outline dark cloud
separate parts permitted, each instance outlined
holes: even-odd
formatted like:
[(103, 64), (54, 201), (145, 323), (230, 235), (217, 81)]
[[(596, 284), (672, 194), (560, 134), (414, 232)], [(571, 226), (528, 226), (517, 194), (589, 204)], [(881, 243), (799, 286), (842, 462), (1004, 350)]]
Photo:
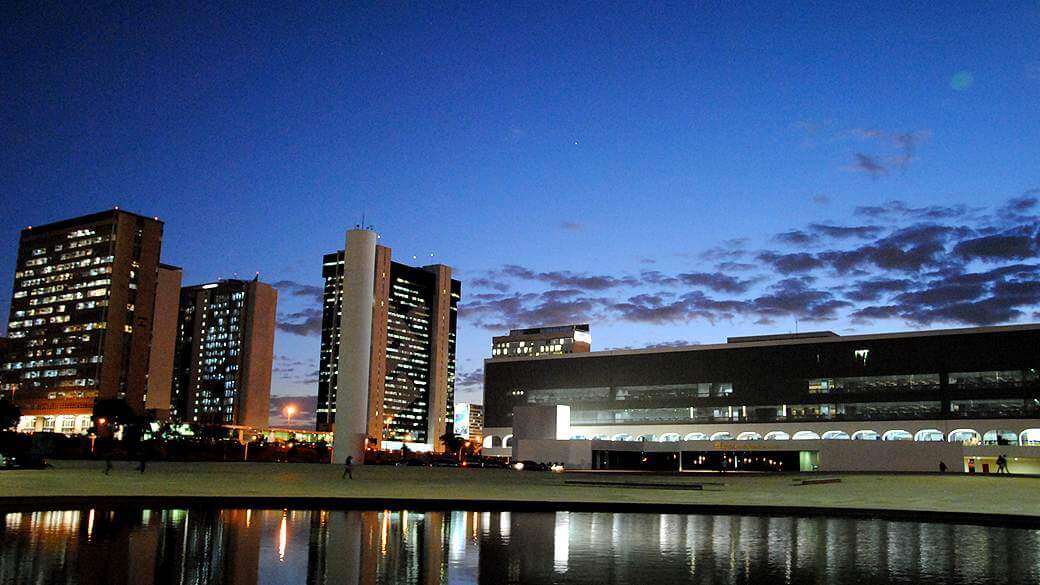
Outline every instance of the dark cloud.
[(680, 339), (676, 340), (666, 341), (651, 343), (643, 347), (646, 349), (673, 348), (687, 347), (700, 344), (699, 342)]
[(914, 282), (907, 279), (883, 279), (870, 279), (857, 282), (851, 286), (844, 296), (851, 300), (859, 302), (868, 302), (875, 301), (891, 293), (908, 290), (913, 287)]
[(806, 253), (800, 253), (782, 254), (770, 251), (766, 251), (759, 254), (756, 259), (771, 265), (780, 273), (786, 275), (798, 273), (806, 273), (824, 266), (824, 262), (812, 254)]
[(774, 239), (782, 243), (791, 245), (800, 246), (813, 244), (818, 240), (818, 236), (813, 234), (808, 233), (802, 230), (792, 230), (775, 235)]
[(826, 205), (830, 203), (830, 197), (822, 194), (812, 196), (812, 200), (814, 204), (821, 205)]
[(560, 223), (560, 229), (566, 231), (575, 232), (583, 230), (583, 224), (577, 222), (571, 221), (565, 221)]
[(850, 166), (853, 171), (865, 173), (875, 178), (882, 176), (888, 172), (885, 166), (881, 164), (878, 160), (873, 157), (863, 153), (855, 153), (853, 161)]
[(479, 368), (459, 375), (456, 377), (455, 386), (456, 390), (483, 389), (484, 373), (483, 368)]
[(857, 238), (866, 239), (875, 238), (886, 230), (880, 226), (840, 226), (815, 223), (809, 225), (809, 231), (834, 239), (844, 239)]
[(319, 286), (305, 284), (290, 280), (281, 280), (271, 285), (282, 293), (297, 297), (304, 297), (313, 300), (318, 303), (323, 302), (323, 288)]
[(539, 293), (515, 293), (511, 295), (504, 295), (500, 298), (474, 302), (466, 302), (460, 309), (460, 315), (481, 328), (500, 331), (521, 327), (543, 326), (595, 321), (601, 310), (610, 304), (609, 300), (600, 298), (580, 297), (575, 298), (574, 291), (554, 291)]
[(748, 263), (732, 262), (723, 262), (716, 265), (716, 269), (723, 272), (746, 271), (754, 270), (758, 268), (757, 265)]
[(510, 288), (508, 284), (499, 280), (495, 280), (488, 278), (481, 277), (467, 280), (467, 285), (480, 289), (487, 289), (496, 290), (500, 292), (507, 292)]
[(913, 207), (902, 201), (893, 200), (881, 205), (875, 206), (860, 206), (855, 208), (854, 213), (856, 215), (880, 220), (885, 219), (896, 219), (927, 220), (931, 221), (958, 218), (966, 216), (977, 210), (961, 205)]
[(623, 286), (631, 286), (637, 284), (637, 280), (630, 277), (617, 278), (605, 275), (591, 275), (567, 271), (537, 272), (518, 265), (507, 265), (500, 271), (505, 275), (516, 279), (538, 281), (558, 287), (573, 287), (585, 290), (603, 290)]
[(953, 253), (967, 260), (1000, 261), (1028, 259), (1037, 255), (1037, 241), (1032, 237), (1021, 235), (992, 235), (961, 241), (953, 249)]
[(742, 280), (719, 272), (711, 273), (705, 273), (695, 272), (679, 274), (678, 278), (682, 283), (692, 286), (702, 286), (716, 292), (737, 293), (745, 293), (757, 280), (751, 279)]
[(280, 316), (276, 325), (277, 329), (294, 335), (305, 336), (316, 336), (320, 335), (322, 326), (322, 309), (310, 308), (296, 312), (285, 314)]

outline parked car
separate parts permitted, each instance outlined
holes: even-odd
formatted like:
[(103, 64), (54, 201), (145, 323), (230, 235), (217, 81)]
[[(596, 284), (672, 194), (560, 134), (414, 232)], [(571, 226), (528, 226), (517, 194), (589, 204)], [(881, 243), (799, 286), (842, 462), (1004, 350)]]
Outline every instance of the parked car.
[(549, 471), (549, 466), (545, 464), (530, 460), (525, 460), (513, 464), (514, 469), (528, 471)]
[(0, 469), (43, 469), (51, 467), (42, 456), (31, 455), (5, 456), (0, 456)]

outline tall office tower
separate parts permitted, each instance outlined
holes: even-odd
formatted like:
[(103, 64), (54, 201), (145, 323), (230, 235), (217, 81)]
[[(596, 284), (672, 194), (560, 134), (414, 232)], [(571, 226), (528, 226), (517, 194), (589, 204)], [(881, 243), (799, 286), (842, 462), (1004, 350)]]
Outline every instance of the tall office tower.
[(226, 280), (181, 288), (170, 407), (170, 418), (183, 422), (260, 427), (267, 427), (272, 369), (277, 293), (273, 287), (255, 280)]
[(152, 329), (152, 319), (163, 226), (161, 221), (115, 209), (46, 225), (27, 228), (21, 232), (8, 329), (11, 344), (1, 373), (3, 390), (12, 395), (24, 414), (21, 428), (72, 433), (87, 429), (95, 399), (125, 398), (133, 409), (143, 413)]
[[(453, 417), (457, 307), (461, 293), (461, 283), (451, 278), (451, 268), (443, 265), (413, 267), (391, 261), (391, 248), (377, 245), (358, 254), (356, 268), (350, 263), (352, 233), (360, 243), (363, 234), (374, 241), (375, 233), (368, 230), (350, 230), (346, 250), (324, 256), (323, 271), (325, 279), (321, 352), (319, 362), (318, 431), (336, 428), (337, 407), (364, 413), (365, 436), (392, 448), (401, 443), (414, 444), (415, 448), (440, 448), (440, 438), (449, 428)], [(368, 356), (367, 372), (355, 370), (352, 379), (350, 366), (341, 354), (348, 335), (363, 356)], [(350, 277), (352, 269), (372, 272), (371, 285), (361, 281), (357, 290), (347, 291), (348, 287), (365, 279)], [(370, 324), (363, 318), (352, 320), (351, 325), (362, 329), (347, 329), (347, 319), (351, 311), (371, 314)], [(367, 392), (348, 390), (344, 385), (348, 380), (353, 384), (362, 383)]]
[(163, 421), (169, 417), (174, 356), (176, 345), (182, 274), (182, 268), (163, 264), (159, 264), (158, 277), (153, 314), (153, 324), (145, 408)]
[(533, 357), (544, 355), (552, 355), (587, 352), (591, 351), (591, 338), (589, 324), (577, 324), (572, 325), (511, 330), (508, 335), (492, 337), (492, 357), (522, 356)]

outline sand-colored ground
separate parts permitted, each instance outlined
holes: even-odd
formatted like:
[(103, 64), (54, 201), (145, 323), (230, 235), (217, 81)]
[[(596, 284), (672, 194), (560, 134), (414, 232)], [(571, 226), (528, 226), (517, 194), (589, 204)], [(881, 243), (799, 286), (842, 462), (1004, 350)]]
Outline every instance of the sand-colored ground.
[[(51, 469), (35, 471), (0, 471), (0, 505), (8, 507), (46, 503), (87, 502), (99, 497), (110, 503), (123, 498), (146, 504), (154, 498), (157, 506), (166, 498), (205, 504), (208, 498), (236, 498), (245, 506), (251, 501), (268, 506), (273, 504), (302, 507), (372, 505), (379, 501), (390, 507), (429, 504), (478, 509), (494, 502), (496, 507), (524, 508), (535, 505), (558, 508), (631, 508), (640, 504), (683, 507), (718, 506), (733, 510), (782, 512), (786, 509), (801, 513), (810, 508), (869, 511), (975, 514), (995, 517), (1018, 516), (1040, 521), (1040, 478), (961, 475), (805, 474), (785, 475), (687, 474), (680, 477), (639, 474), (571, 472), (557, 473), (486, 469), (366, 466), (354, 468), (354, 480), (341, 480), (342, 467), (327, 465), (262, 463), (150, 463), (145, 474), (138, 473), (131, 462), (117, 462), (110, 476), (103, 475), (104, 462), (55, 461)], [(803, 479), (839, 478), (841, 482), (799, 486)], [(590, 481), (639, 483), (640, 487), (586, 485)], [(705, 490), (673, 488), (679, 484), (702, 484)], [(646, 488), (647, 483), (664, 484), (673, 489)]]

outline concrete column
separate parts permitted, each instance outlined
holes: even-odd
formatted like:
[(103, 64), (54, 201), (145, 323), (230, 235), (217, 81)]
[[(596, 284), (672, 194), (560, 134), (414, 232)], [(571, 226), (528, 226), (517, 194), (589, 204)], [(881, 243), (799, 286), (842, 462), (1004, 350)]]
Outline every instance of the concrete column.
[(368, 402), (374, 301), (375, 258), (377, 237), (375, 232), (361, 228), (347, 231), (342, 291), (341, 320), (334, 439), (334, 463), (343, 464), (347, 456), (352, 456), (354, 464), (363, 465), (369, 406)]

